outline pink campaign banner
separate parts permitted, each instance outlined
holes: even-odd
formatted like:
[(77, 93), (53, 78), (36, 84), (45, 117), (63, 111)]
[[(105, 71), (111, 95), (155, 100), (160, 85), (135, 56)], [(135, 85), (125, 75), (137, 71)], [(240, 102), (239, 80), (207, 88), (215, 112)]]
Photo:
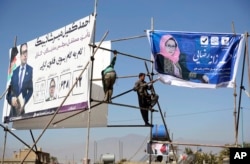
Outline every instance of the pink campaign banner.
[(177, 32), (154, 30), (156, 31), (147, 31), (147, 34), (154, 62), (154, 68), (159, 74), (160, 79), (163, 83), (172, 85), (195, 88), (216, 88), (227, 87), (231, 88), (233, 87), (240, 58), (244, 54), (245, 38), (243, 34), (234, 34), (212, 33)]

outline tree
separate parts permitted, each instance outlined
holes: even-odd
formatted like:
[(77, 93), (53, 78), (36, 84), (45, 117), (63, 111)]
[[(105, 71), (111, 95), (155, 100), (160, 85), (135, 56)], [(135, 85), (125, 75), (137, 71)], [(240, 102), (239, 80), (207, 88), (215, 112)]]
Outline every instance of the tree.
[(211, 152), (210, 153), (206, 153), (201, 151), (192, 152), (194, 151), (190, 148), (185, 148), (185, 151), (184, 152), (189, 156), (195, 155), (194, 156), (194, 157), (192, 161), (190, 161), (190, 163), (195, 164), (202, 164), (203, 162), (211, 164), (218, 164), (217, 156)]
[(244, 148), (249, 148), (250, 147), (250, 143), (244, 142), (243, 143)]
[[(224, 163), (223, 162), (223, 159), (229, 158), (230, 156), (230, 150), (229, 146), (233, 147), (235, 147), (235, 145), (229, 144), (224, 145), (229, 147), (227, 147), (225, 148), (220, 151), (218, 159), (219, 163), (220, 164)], [(250, 143), (244, 142), (243, 143), (244, 148), (250, 147)], [(241, 147), (241, 145), (236, 146), (238, 147)]]
[(184, 153), (187, 153), (185, 154), (190, 155), (194, 154), (192, 149), (188, 147), (185, 147)]
[(50, 163), (53, 164), (58, 164), (58, 160), (57, 157), (51, 156), (50, 159)]

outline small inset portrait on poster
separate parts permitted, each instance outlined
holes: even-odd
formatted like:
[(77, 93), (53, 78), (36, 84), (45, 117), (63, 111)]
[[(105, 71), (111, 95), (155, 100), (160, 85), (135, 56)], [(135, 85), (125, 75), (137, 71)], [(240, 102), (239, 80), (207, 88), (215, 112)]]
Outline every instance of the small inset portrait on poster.
[(56, 88), (57, 80), (56, 79), (58, 78), (52, 78), (48, 80), (48, 98), (47, 96), (46, 101), (51, 101), (56, 99), (57, 98), (56, 95), (56, 90), (57, 86)]

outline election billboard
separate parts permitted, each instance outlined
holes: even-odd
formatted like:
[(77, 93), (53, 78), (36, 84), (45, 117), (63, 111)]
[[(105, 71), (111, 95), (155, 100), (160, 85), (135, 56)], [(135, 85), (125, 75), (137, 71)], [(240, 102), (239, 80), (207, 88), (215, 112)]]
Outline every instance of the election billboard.
[(195, 88), (214, 88), (227, 87), (232, 88), (234, 85), (240, 57), (243, 53), (245, 40), (244, 35), (240, 34), (212, 33), (176, 32), (159, 30), (149, 31), (148, 29), (147, 34), (154, 62), (154, 67), (163, 83), (172, 85)]
[[(7, 81), (7, 85), (8, 91), (6, 95), (6, 101), (4, 102), (3, 117), (2, 119), (4, 123), (13, 122), (14, 128), (23, 129), (43, 128), (45, 124), (60, 106), (57, 116), (54, 120), (59, 120), (78, 112), (90, 109), (89, 94), (90, 90), (91, 66), (90, 58), (92, 54), (92, 49), (89, 45), (93, 41), (92, 37), (94, 26), (95, 16), (91, 15), (73, 22), (61, 28), (46, 34), (35, 39), (19, 45), (10, 49), (10, 58)], [(96, 54), (101, 62), (106, 58), (105, 62), (95, 68), (93, 77), (98, 76), (103, 68), (110, 62), (110, 52), (105, 55), (97, 55), (102, 50), (98, 50)], [(64, 127), (84, 127), (83, 120), (85, 117), (82, 115), (68, 120), (61, 124)], [(103, 86), (97, 82), (92, 85), (92, 89), (101, 92)], [(111, 47), (110, 41), (101, 46)], [(101, 105), (97, 108), (102, 108), (106, 109), (108, 105)], [(98, 126), (103, 125), (99, 121)], [(81, 124), (75, 122), (78, 120)], [(105, 125), (106, 120), (103, 119)]]

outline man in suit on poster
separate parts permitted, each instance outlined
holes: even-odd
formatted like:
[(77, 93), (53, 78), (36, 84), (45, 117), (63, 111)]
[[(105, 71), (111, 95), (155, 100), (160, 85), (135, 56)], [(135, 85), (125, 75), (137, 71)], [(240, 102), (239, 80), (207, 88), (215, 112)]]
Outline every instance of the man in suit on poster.
[(33, 75), (33, 68), (29, 65), (27, 64), (28, 52), (28, 47), (27, 43), (25, 43), (20, 45), (20, 56), (21, 64), (13, 71), (13, 75), (12, 75), (10, 84), (6, 99), (11, 106), (10, 115), (8, 116), (13, 117), (19, 116), (25, 113), (25, 106), (31, 97), (33, 93), (33, 79), (32, 81)]

